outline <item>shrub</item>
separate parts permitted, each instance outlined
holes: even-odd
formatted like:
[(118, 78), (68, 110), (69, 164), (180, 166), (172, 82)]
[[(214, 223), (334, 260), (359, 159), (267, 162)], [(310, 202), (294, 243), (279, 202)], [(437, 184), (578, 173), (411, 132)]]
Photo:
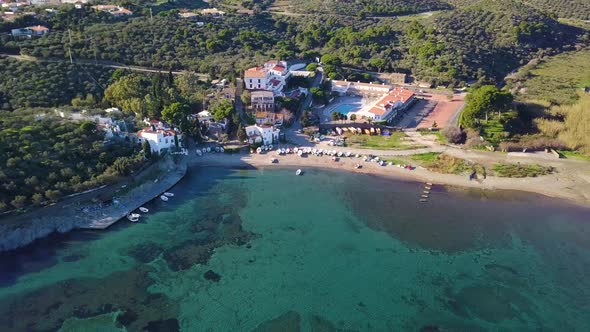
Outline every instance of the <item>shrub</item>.
[(460, 128), (452, 126), (443, 129), (442, 133), (447, 139), (450, 143), (456, 144), (460, 144), (464, 142), (465, 140), (465, 134)]

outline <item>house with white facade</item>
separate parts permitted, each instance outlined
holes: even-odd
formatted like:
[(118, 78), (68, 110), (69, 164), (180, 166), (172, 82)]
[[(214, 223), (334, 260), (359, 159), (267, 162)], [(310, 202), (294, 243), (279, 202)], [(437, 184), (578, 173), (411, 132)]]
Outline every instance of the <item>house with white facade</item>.
[(373, 104), (355, 113), (359, 117), (371, 119), (377, 121), (388, 121), (396, 117), (399, 113), (408, 109), (415, 101), (415, 96), (414, 92), (405, 88), (397, 87), (383, 96)]
[(280, 130), (271, 125), (252, 125), (254, 126), (249, 126), (245, 128), (246, 133), (248, 137), (248, 142), (251, 144), (258, 144), (262, 143), (264, 145), (269, 145), (278, 142)]
[(251, 104), (253, 109), (256, 110), (265, 111), (270, 110), (274, 110), (275, 106), (275, 100), (274, 95), (272, 91), (261, 90), (259, 91), (253, 91), (251, 94)]
[(244, 78), (245, 88), (249, 90), (261, 90), (272, 91), (275, 96), (283, 96), (283, 90), (290, 75), (290, 74), (286, 61), (281, 61), (272, 60), (267, 62), (262, 66), (249, 68), (244, 73)]
[(120, 6), (116, 5), (96, 5), (91, 7), (97, 10), (110, 13), (111, 15), (115, 17), (119, 17), (133, 15), (132, 11)]
[(142, 144), (146, 141), (150, 144), (151, 151), (159, 153), (162, 151), (177, 148), (176, 141), (178, 141), (178, 148), (181, 145), (183, 138), (182, 134), (178, 131), (172, 128), (166, 123), (159, 120), (153, 119), (151, 120), (144, 120), (144, 122), (149, 123), (149, 126), (137, 132), (137, 143)]

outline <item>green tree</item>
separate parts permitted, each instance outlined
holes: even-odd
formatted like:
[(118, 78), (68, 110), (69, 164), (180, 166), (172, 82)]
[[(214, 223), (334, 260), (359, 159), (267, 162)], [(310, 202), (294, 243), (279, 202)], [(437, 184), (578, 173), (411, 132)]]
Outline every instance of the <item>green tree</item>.
[(18, 195), (14, 197), (15, 198), (11, 201), (11, 205), (18, 209), (20, 209), (24, 207), (27, 201), (27, 197), (22, 195)]
[(152, 155), (152, 152), (151, 147), (148, 141), (146, 139), (142, 144), (142, 150), (145, 157), (145, 158), (150, 159), (151, 159)]
[(127, 113), (133, 113), (142, 115), (145, 110), (145, 105), (144, 98), (148, 92), (147, 89), (149, 82), (144, 77), (137, 75), (129, 75), (122, 77), (107, 87), (104, 96), (104, 101), (120, 108)]
[(161, 115), (163, 120), (164, 120), (179, 127), (183, 131), (188, 131), (188, 117), (190, 113), (190, 109), (188, 105), (176, 102), (164, 107)]
[(357, 117), (356, 114), (352, 113), (354, 114), (351, 114), (349, 118), (350, 118), (351, 121), (356, 121)]
[(466, 97), (466, 105), (460, 117), (461, 125), (473, 128), (477, 122), (477, 120), (483, 118), (487, 121), (490, 113), (495, 112), (501, 113), (502, 110), (507, 110), (510, 106), (513, 100), (513, 96), (509, 92), (500, 90), (495, 85), (486, 85), (472, 90)]
[(306, 68), (307, 71), (315, 72), (317, 70), (318, 66), (318, 64), (316, 63), (311, 63), (307, 65)]
[(251, 102), (251, 94), (249, 90), (244, 90), (241, 95), (240, 98), (242, 102), (245, 106), (249, 105)]
[(210, 111), (215, 121), (221, 121), (224, 119), (230, 119), (232, 113), (234, 109), (233, 105), (230, 100), (224, 99), (219, 99), (212, 103), (210, 107)]

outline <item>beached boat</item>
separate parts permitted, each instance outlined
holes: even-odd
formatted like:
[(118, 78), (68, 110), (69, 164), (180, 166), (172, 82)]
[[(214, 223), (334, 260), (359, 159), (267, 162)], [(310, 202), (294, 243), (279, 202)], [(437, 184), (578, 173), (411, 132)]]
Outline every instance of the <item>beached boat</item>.
[(302, 174), (302, 170), (301, 169), (297, 169), (296, 174), (298, 176)]
[(140, 214), (133, 213), (128, 215), (127, 214), (127, 219), (131, 221), (132, 222), (137, 222), (139, 220)]
[(160, 197), (162, 201), (166, 201), (164, 202), (168, 201), (169, 198), (163, 195), (160, 196)]
[(370, 135), (371, 134), (370, 131), (371, 130), (365, 129), (364, 132), (366, 135)]
[(297, 154), (301, 157), (303, 157), (304, 153), (304, 151), (303, 150), (299, 150)]
[(380, 166), (386, 166), (387, 164), (385, 161), (381, 160), (378, 162)]
[(355, 168), (358, 169), (362, 168), (362, 165), (358, 164), (357, 165), (356, 163)]
[(333, 159), (332, 160), (336, 162), (340, 159), (339, 158), (335, 156), (331, 158)]
[(144, 207), (139, 207), (139, 210), (143, 213), (148, 213), (149, 211), (150, 210)]
[(374, 128), (370, 128), (370, 132), (372, 135), (375, 134), (375, 129)]
[(272, 158), (271, 161), (271, 163), (275, 164), (273, 163), (278, 163), (278, 159), (276, 158)]
[(259, 146), (256, 150), (256, 151), (259, 155), (262, 151), (262, 148), (260, 147)]

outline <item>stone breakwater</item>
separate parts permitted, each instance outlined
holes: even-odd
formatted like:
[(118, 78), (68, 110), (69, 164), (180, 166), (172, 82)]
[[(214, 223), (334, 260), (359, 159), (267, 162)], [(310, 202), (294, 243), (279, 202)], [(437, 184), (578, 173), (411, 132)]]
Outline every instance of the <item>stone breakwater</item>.
[[(56, 232), (65, 233), (75, 229), (103, 229), (113, 224), (142, 205), (157, 197), (172, 187), (183, 178), (187, 170), (186, 163), (175, 164), (168, 160), (154, 164), (126, 184), (132, 189), (119, 197), (115, 190), (121, 188), (121, 184), (111, 186), (90, 194), (78, 196), (74, 199), (58, 203), (54, 205), (39, 209), (20, 215), (10, 217), (0, 221), (0, 252), (11, 250), (28, 245), (34, 241)], [(92, 200), (98, 195), (114, 197), (113, 202), (105, 205), (98, 204)]]

